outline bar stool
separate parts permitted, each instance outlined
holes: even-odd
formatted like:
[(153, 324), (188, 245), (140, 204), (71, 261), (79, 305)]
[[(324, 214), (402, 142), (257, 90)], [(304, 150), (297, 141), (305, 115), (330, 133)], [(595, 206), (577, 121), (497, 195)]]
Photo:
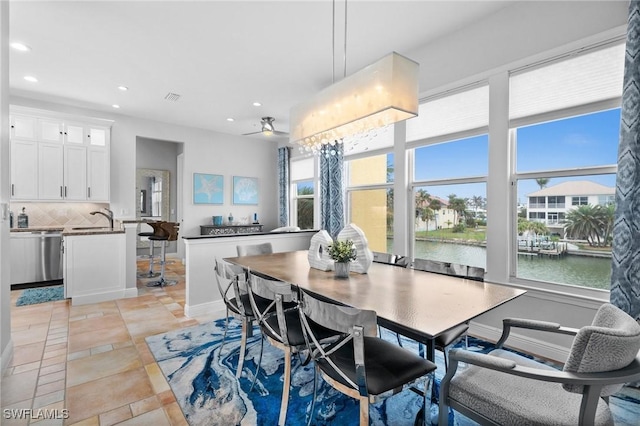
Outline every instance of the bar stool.
[[(149, 239), (149, 247), (150, 247), (148, 256), (149, 260), (149, 268), (148, 272), (141, 273), (137, 274), (137, 278), (154, 278), (159, 276), (160, 272), (153, 272), (154, 264), (154, 250), (155, 242)], [(156, 233), (156, 228), (160, 228), (158, 222), (146, 222), (154, 228), (154, 232), (141, 232), (137, 234), (140, 237), (146, 237), (148, 238), (152, 236)]]
[(172, 286), (178, 283), (176, 280), (166, 280), (165, 277), (166, 251), (166, 245), (168, 241), (173, 241), (177, 240), (179, 223), (171, 222), (160, 222), (159, 232), (149, 237), (151, 242), (157, 241), (161, 241), (161, 261), (160, 259), (161, 270), (160, 275), (158, 280), (150, 282), (145, 285), (148, 287), (153, 287)]

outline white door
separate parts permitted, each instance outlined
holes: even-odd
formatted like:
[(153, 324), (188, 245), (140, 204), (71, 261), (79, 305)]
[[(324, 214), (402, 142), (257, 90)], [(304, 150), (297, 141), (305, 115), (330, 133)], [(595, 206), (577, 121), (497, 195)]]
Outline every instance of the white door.
[(25, 200), (38, 200), (38, 146), (36, 141), (17, 140), (11, 140), (10, 164), (11, 182), (11, 198)]
[(39, 160), (38, 165), (38, 189), (39, 199), (44, 200), (63, 200), (64, 172), (64, 166), (63, 145), (55, 143), (39, 143), (38, 152), (38, 156)]
[(88, 188), (87, 199), (93, 201), (100, 201), (109, 202), (110, 179), (109, 162), (109, 153), (108, 149), (104, 148), (89, 146), (87, 153), (87, 184)]
[(66, 200), (87, 200), (87, 153), (86, 146), (64, 145), (64, 196)]

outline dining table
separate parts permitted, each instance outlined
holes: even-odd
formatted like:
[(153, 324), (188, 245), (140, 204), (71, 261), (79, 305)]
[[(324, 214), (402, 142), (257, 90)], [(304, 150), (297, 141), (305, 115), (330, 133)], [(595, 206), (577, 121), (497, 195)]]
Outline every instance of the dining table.
[(229, 262), (274, 279), (289, 283), (315, 295), (331, 302), (361, 309), (372, 310), (376, 312), (380, 326), (422, 343), (426, 346), (426, 358), (434, 362), (435, 358), (434, 340), (440, 335), (524, 294), (525, 290), (503, 285), (432, 273), (393, 265), (373, 262), (365, 274), (353, 272), (345, 279), (336, 278), (333, 271), (324, 271), (310, 267), (307, 250), (224, 258)]

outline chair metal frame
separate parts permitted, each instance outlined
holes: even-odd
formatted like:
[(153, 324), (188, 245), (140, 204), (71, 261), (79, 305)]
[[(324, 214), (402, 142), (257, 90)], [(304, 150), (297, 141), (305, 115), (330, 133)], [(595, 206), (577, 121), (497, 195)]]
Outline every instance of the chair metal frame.
[(270, 242), (251, 245), (237, 245), (236, 247), (237, 253), (239, 257), (265, 254), (269, 254), (273, 253), (272, 245)]
[[(367, 355), (365, 351), (365, 339), (370, 338), (380, 339), (377, 335), (377, 316), (375, 311), (358, 309), (334, 304), (321, 300), (300, 289), (299, 311), (305, 337), (308, 346), (316, 365), (314, 372), (314, 392), (312, 405), (308, 422), (308, 426), (312, 423), (317, 395), (317, 373), (319, 372), (324, 381), (331, 385), (335, 389), (359, 401), (360, 421), (360, 426), (369, 425), (369, 405), (381, 399), (394, 395), (411, 386), (424, 379), (424, 390), (420, 392), (423, 397), (422, 421), (426, 423), (427, 415), (429, 410), (425, 409), (427, 402), (427, 396), (431, 395), (434, 373), (436, 365), (424, 359), (429, 371), (397, 388), (390, 389), (378, 395), (370, 394), (367, 384)], [(355, 381), (332, 360), (332, 354), (346, 345), (353, 345)], [(328, 345), (317, 338), (309, 321), (341, 333), (340, 338)], [(323, 362), (339, 374), (346, 384), (334, 379), (323, 370)], [(407, 350), (397, 346), (397, 350)]]
[(224, 347), (229, 324), (229, 318), (230, 314), (241, 321), (241, 337), (239, 359), (236, 374), (237, 379), (241, 377), (245, 357), (248, 338), (252, 336), (252, 325), (255, 318), (252, 313), (245, 308), (242, 295), (246, 295), (245, 300), (249, 297), (246, 288), (246, 272), (241, 268), (216, 258), (215, 263), (216, 282), (226, 308), (225, 323), (225, 328), (220, 351)]
[[(286, 318), (286, 314), (297, 310), (297, 292), (293, 290), (291, 284), (282, 281), (269, 279), (248, 271), (248, 290), (249, 298), (256, 320), (262, 331), (262, 335), (259, 359), (250, 390), (252, 390), (260, 370), (265, 338), (273, 346), (284, 352), (284, 359), (283, 388), (279, 416), (278, 425), (285, 425), (292, 377), (291, 365), (292, 355), (306, 349), (306, 345), (296, 346), (290, 344), (288, 337), (288, 328)], [(267, 320), (275, 316), (277, 319), (278, 329), (274, 328)]]
[[(439, 425), (448, 425), (448, 412), (450, 407), (468, 417), (484, 425), (497, 425), (501, 424), (474, 411), (459, 401), (452, 399), (449, 395), (450, 380), (455, 376), (460, 362), (516, 376), (549, 382), (573, 385), (583, 386), (582, 396), (579, 414), (579, 425), (589, 426), (594, 424), (598, 402), (603, 388), (608, 385), (629, 383), (640, 379), (640, 351), (632, 362), (625, 367), (614, 371), (591, 373), (579, 373), (555, 370), (541, 369), (517, 365), (515, 361), (458, 349), (453, 349), (450, 353), (450, 365), (441, 383), (439, 406)], [(528, 329), (575, 336), (580, 329), (559, 326), (560, 324), (536, 320), (526, 320), (514, 318), (503, 319), (503, 331), (499, 341), (495, 344), (497, 349), (502, 348), (513, 327)]]

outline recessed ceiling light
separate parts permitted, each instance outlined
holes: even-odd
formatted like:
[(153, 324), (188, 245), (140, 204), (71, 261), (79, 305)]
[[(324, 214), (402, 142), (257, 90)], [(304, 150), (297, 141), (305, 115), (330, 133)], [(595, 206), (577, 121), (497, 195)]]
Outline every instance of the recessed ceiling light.
[(120, 106), (116, 104), (113, 104), (112, 107), (117, 109), (121, 107)]
[(253, 102), (253, 106), (257, 106), (256, 107), (263, 105), (259, 102)]
[(229, 122), (231, 122), (235, 121), (234, 118), (230, 118), (232, 117), (225, 119)]
[(31, 82), (38, 82), (38, 79), (36, 77), (30, 76), (29, 75), (24, 77), (25, 80)]
[(18, 42), (13, 42), (15, 43), (11, 43), (11, 47), (17, 50), (25, 52), (29, 51), (32, 49), (30, 47), (22, 43)]
[(122, 86), (118, 86), (118, 89), (122, 91), (127, 91), (128, 89), (128, 87), (124, 86), (120, 85)]

